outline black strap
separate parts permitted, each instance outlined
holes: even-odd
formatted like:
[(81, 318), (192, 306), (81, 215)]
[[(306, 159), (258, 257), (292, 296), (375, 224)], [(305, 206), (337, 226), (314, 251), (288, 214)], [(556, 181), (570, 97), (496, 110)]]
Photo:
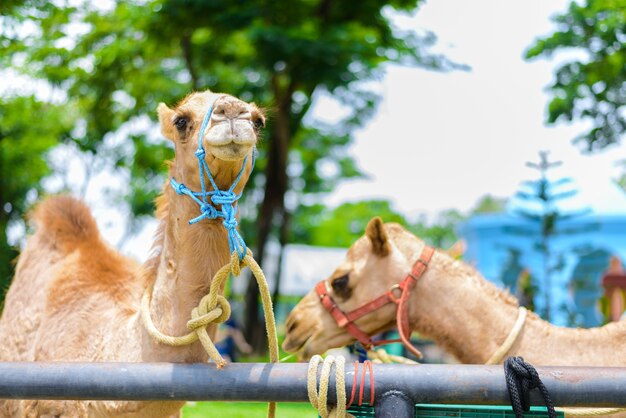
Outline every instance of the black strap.
[(549, 418), (556, 418), (556, 413), (547, 389), (541, 380), (536, 370), (531, 364), (524, 362), (523, 357), (508, 357), (504, 363), (504, 369), (506, 382), (511, 402), (516, 418), (523, 418), (523, 412), (530, 410), (530, 390), (539, 388), (548, 412)]

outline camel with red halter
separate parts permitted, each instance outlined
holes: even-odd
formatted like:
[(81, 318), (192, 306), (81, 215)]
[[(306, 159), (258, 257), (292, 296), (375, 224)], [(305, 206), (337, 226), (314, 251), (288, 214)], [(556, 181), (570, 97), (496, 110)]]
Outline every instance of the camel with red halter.
[[(175, 156), (169, 167), (171, 181), (157, 200), (156, 215), (160, 221), (150, 257), (142, 266), (120, 254), (104, 242), (86, 205), (68, 196), (51, 197), (38, 204), (30, 217), (37, 227), (20, 256), (0, 321), (0, 361), (181, 362), (205, 362), (208, 354), (199, 342), (179, 347), (160, 344), (145, 330), (140, 311), (142, 295), (152, 286), (152, 297), (148, 307), (150, 316), (159, 330), (170, 335), (187, 334), (191, 311), (207, 293), (215, 272), (230, 261), (229, 235), (236, 236), (236, 201), (249, 177), (260, 129), (264, 124), (264, 115), (254, 104), (246, 103), (232, 96), (205, 91), (191, 94), (173, 108), (160, 103), (158, 111), (162, 134), (174, 143)], [(0, 417), (177, 417), (184, 401), (80, 401), (0, 400)], [(210, 202), (198, 190), (212, 189), (231, 190)], [(212, 183), (201, 171), (204, 163), (213, 175)], [(216, 325), (207, 327), (209, 338), (215, 337)], [(226, 212), (227, 206), (230, 211), (224, 220), (217, 215)]]
[[(331, 276), (308, 293), (291, 312), (286, 322), (287, 333), (282, 347), (285, 351), (298, 353), (301, 358), (308, 358), (331, 348), (344, 346), (358, 340), (368, 344), (367, 338), (400, 324), (399, 330), (405, 339), (411, 330), (431, 339), (463, 363), (484, 364), (499, 350), (520, 318), (520, 311), (516, 298), (486, 280), (472, 267), (441, 251), (432, 251), (419, 239), (396, 223), (383, 224), (380, 218), (373, 218), (368, 225), (365, 235), (356, 241), (349, 250), (344, 261)], [(611, 323), (602, 327), (587, 329), (576, 329), (554, 326), (530, 311), (508, 349), (500, 357), (521, 355), (531, 364), (544, 365), (626, 366), (626, 321)]]

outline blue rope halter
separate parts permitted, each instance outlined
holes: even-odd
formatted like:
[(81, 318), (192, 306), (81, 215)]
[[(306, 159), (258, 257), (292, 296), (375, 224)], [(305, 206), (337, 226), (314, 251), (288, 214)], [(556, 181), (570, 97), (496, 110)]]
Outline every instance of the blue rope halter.
[[(198, 148), (194, 154), (198, 158), (200, 183), (202, 192), (194, 192), (182, 183), (178, 183), (172, 176), (170, 180), (171, 185), (178, 195), (186, 195), (190, 197), (199, 205), (201, 214), (195, 218), (188, 220), (189, 224), (194, 224), (204, 219), (210, 220), (223, 217), (223, 224), (227, 231), (230, 253), (236, 250), (241, 261), (246, 256), (247, 248), (243, 238), (237, 230), (238, 223), (236, 217), (238, 208), (236, 203), (242, 194), (235, 194), (233, 190), (241, 179), (249, 156), (244, 159), (242, 167), (230, 188), (225, 191), (219, 189), (205, 160), (205, 151), (202, 145), (202, 140), (213, 110), (213, 103), (205, 116), (201, 126), (198, 141)], [(205, 171), (208, 179), (213, 187), (212, 191), (206, 191), (204, 176)], [(252, 154), (252, 168), (254, 168), (256, 156), (256, 148)], [(222, 205), (221, 210), (217, 210), (216, 205)], [(210, 202), (206, 197), (210, 196)]]

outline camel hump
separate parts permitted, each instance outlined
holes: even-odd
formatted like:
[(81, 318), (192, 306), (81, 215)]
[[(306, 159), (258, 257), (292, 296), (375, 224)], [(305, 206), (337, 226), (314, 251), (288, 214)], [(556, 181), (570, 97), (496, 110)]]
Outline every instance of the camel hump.
[(37, 205), (31, 216), (37, 225), (38, 229), (44, 234), (49, 242), (66, 252), (70, 252), (74, 250), (79, 246), (87, 243), (91, 244), (99, 240), (99, 234), (97, 225), (89, 209), (86, 204), (79, 200), (70, 196), (53, 196), (46, 199)]

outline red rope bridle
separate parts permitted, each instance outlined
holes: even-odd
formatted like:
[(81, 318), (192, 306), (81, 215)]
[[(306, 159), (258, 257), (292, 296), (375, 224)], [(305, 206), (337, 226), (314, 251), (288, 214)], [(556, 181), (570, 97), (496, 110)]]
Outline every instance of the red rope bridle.
[[(370, 335), (363, 331), (355, 324), (356, 320), (367, 314), (375, 311), (392, 302), (397, 305), (396, 320), (398, 331), (400, 335), (400, 340), (406, 348), (419, 358), (423, 355), (410, 342), (410, 329), (407, 301), (411, 291), (415, 286), (418, 280), (426, 270), (434, 252), (434, 248), (426, 246), (411, 270), (403, 280), (378, 297), (347, 313), (340, 309), (329, 294), (330, 289), (327, 280), (320, 281), (315, 288), (322, 304), (334, 319), (339, 327), (344, 328), (367, 349), (399, 340), (393, 340), (373, 341)], [(398, 299), (393, 293), (396, 289), (401, 292)]]

